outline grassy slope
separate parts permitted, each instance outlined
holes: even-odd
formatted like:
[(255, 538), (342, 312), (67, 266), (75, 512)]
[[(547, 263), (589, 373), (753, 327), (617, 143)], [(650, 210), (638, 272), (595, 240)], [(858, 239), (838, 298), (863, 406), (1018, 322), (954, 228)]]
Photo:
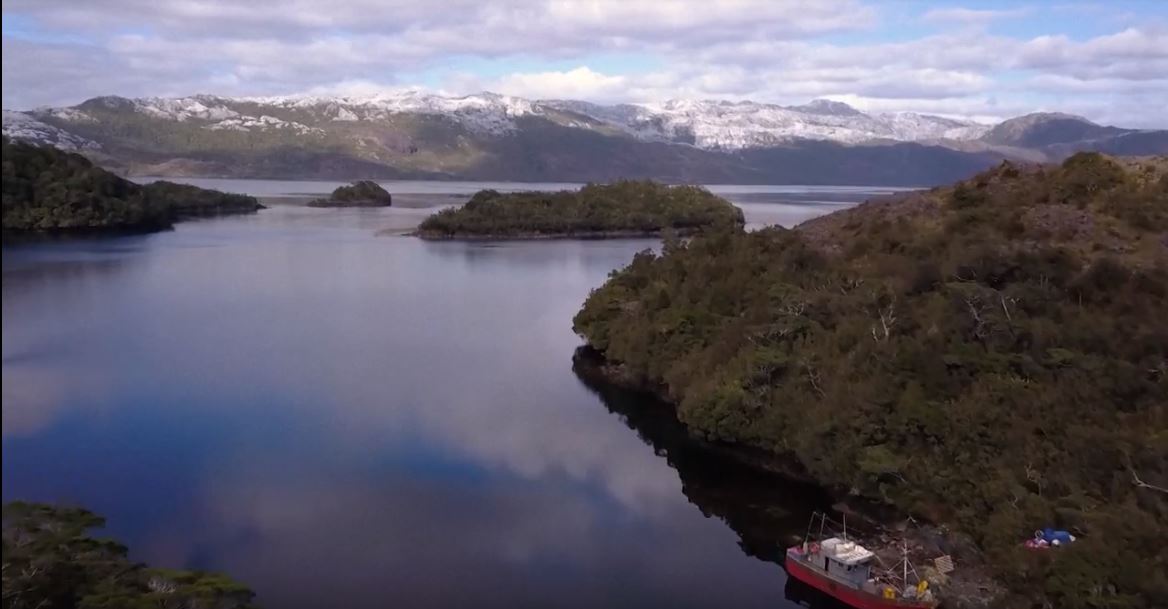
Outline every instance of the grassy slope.
[[(670, 242), (661, 258), (645, 252), (591, 295), (574, 321), (577, 331), (611, 360), (676, 402), (680, 419), (697, 435), (796, 456), (815, 477), (836, 488), (869, 496), (972, 534), (1015, 594), (1005, 602), (1018, 606), (1049, 602), (1058, 607), (1154, 607), (1168, 604), (1168, 494), (1135, 482), (1168, 487), (1168, 264), (1168, 161), (1119, 162), (1084, 153), (1058, 167), (1024, 168), (1005, 165), (952, 187), (869, 204), (810, 222), (797, 229), (711, 235), (684, 244)], [(1048, 524), (1069, 528), (1083, 537), (1072, 547), (1038, 556), (1018, 548), (1030, 530)]]

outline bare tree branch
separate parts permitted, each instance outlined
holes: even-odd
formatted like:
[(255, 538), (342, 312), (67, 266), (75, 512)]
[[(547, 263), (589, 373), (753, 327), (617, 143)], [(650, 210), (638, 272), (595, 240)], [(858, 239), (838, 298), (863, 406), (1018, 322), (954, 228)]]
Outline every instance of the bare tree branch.
[(805, 360), (803, 364), (807, 372), (809, 381), (813, 388), (819, 395), (821, 398), (826, 396), (819, 383), (820, 377), (817, 371), (811, 366), (810, 362)]
[(1012, 298), (1008, 299), (1003, 295), (999, 295), (1000, 300), (1002, 308), (1005, 314), (1007, 321), (1012, 322), (1012, 318), (1007, 302), (1008, 300), (1010, 304), (1016, 303), (1016, 299)]
[(1138, 475), (1134, 469), (1130, 469), (1133, 480), (1133, 485), (1140, 488), (1144, 488), (1168, 494), (1168, 488), (1150, 484), (1143, 481)]
[(880, 323), (880, 327), (872, 326), (871, 331), (873, 338), (876, 342), (886, 341), (890, 338), (891, 332), (897, 321), (895, 313), (895, 302), (891, 302), (886, 309), (876, 311)]
[(984, 340), (988, 334), (987, 330), (988, 322), (982, 315), (984, 308), (980, 300), (975, 296), (964, 299), (971, 316), (975, 323), (974, 335), (980, 340)]

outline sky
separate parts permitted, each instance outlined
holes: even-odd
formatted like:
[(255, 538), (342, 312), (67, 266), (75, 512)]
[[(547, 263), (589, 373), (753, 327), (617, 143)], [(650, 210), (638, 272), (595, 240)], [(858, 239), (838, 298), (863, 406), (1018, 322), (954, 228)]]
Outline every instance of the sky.
[(1034, 111), (1064, 111), (1103, 123), (1131, 127), (1168, 127), (1168, 0), (963, 2), (891, 0), (496, 0), (3, 0), (3, 106), (8, 109), (71, 105), (98, 95), (173, 97), (196, 94), (247, 96), (298, 94), (359, 95), (413, 88), (454, 95), (488, 91), (531, 98), (579, 99), (601, 103), (642, 102), (700, 98), (799, 104), (818, 97), (842, 101), (867, 111), (915, 111), (993, 121)]

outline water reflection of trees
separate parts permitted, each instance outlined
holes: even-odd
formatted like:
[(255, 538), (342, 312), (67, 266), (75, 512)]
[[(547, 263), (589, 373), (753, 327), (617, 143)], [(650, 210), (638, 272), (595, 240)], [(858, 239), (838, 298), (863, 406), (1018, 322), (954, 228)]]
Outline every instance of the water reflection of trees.
[(713, 446), (690, 437), (669, 406), (649, 396), (605, 383), (595, 366), (584, 358), (576, 357), (572, 368), (582, 383), (599, 396), (607, 408), (618, 416), (678, 472), (687, 498), (707, 516), (715, 516), (727, 523), (740, 537), (739, 545), (748, 555), (771, 562), (781, 562), (782, 550), (790, 540), (803, 537), (811, 512), (829, 507), (830, 501), (826, 493), (815, 485), (787, 479), (743, 464), (728, 453), (722, 453)]
[[(804, 535), (811, 512), (827, 509), (831, 502), (826, 492), (812, 484), (788, 479), (743, 464), (732, 456), (689, 436), (670, 406), (646, 394), (628, 390), (606, 382), (593, 361), (578, 354), (573, 360), (573, 370), (582, 383), (599, 396), (607, 409), (615, 414), (679, 474), (684, 495), (708, 517), (717, 517), (728, 525), (739, 537), (739, 547), (748, 555), (762, 560), (781, 564), (784, 548)], [(788, 578), (783, 590), (786, 600), (815, 609), (841, 609), (844, 605), (796, 579)]]
[(145, 251), (151, 235), (132, 235), (126, 236), (90, 235), (67, 236), (34, 234), (28, 235), (6, 236), (3, 265), (4, 304), (6, 315), (25, 300), (51, 298), (68, 303), (81, 291), (117, 276), (126, 274), (142, 266), (143, 258), (140, 254)]
[(602, 268), (606, 271), (625, 266), (636, 252), (646, 249), (659, 249), (660, 239), (549, 239), (521, 240), (482, 241), (432, 241), (424, 242), (427, 251), (440, 258), (460, 260), (473, 269), (501, 267), (514, 268), (545, 268), (552, 264), (571, 269), (587, 269)]

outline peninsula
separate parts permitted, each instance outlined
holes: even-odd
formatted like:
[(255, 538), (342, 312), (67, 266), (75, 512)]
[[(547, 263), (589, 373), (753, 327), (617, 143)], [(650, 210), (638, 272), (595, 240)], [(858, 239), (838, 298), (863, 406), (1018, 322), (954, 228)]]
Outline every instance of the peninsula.
[[(644, 251), (591, 295), (573, 321), (575, 329), (605, 360), (606, 377), (665, 397), (691, 434), (722, 445), (797, 461), (807, 474), (844, 496), (859, 496), (973, 538), (986, 568), (1009, 590), (1002, 606), (1166, 606), (1168, 597), (1168, 444), (1164, 443), (1168, 381), (1168, 157), (1122, 159), (1081, 152), (1058, 166), (1001, 166), (949, 187), (871, 202), (807, 222), (791, 230), (721, 231), (666, 244), (662, 255)], [(1051, 526), (1075, 532), (1077, 543), (1043, 552), (1022, 548), (1035, 529)]]
[(168, 228), (175, 222), (189, 217), (236, 213), (252, 213), (263, 208), (254, 197), (232, 194), (164, 181), (140, 185), (98, 167), (81, 155), (62, 151), (50, 146), (15, 142), (4, 136), (2, 190), (3, 230), (7, 233), (96, 231), (101, 230), (156, 230)]

